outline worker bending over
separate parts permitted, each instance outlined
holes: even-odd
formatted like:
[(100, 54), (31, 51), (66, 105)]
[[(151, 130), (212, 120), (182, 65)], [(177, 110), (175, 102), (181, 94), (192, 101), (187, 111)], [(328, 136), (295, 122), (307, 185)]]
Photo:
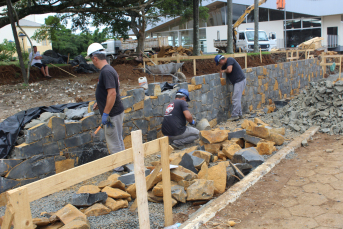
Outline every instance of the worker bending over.
[[(29, 55), (29, 59), (31, 63), (31, 66), (34, 66), (40, 69), (44, 76), (44, 77), (51, 78), (50, 74), (49, 76), (48, 66), (42, 63), (41, 58), (42, 60), (42, 57), (38, 51), (36, 46), (33, 46), (33, 53), (32, 51)], [(32, 59), (32, 63), (31, 61)]]
[(242, 107), (241, 102), (242, 94), (245, 88), (246, 84), (246, 78), (241, 67), (235, 59), (230, 57), (229, 58), (225, 58), (225, 57), (221, 55), (217, 55), (215, 58), (216, 65), (221, 65), (220, 78), (222, 78), (222, 73), (226, 73), (226, 81), (231, 80), (229, 81), (233, 84), (234, 92), (233, 90), (232, 100), (233, 106), (230, 121), (234, 121), (239, 119), (242, 118)]
[[(106, 58), (106, 53), (102, 45), (98, 43), (93, 43), (88, 47), (87, 54), (92, 61), (95, 67), (101, 70), (96, 90), (96, 102), (93, 107), (94, 110), (99, 109), (100, 113), (102, 117), (102, 124), (105, 129), (105, 136), (108, 148), (110, 153), (113, 154), (125, 150), (122, 134), (123, 130), (124, 108), (120, 98), (119, 87), (119, 78), (117, 73), (114, 68), (107, 63)], [(123, 166), (115, 169), (115, 171), (122, 171), (124, 170)]]
[(162, 124), (162, 132), (164, 135), (169, 137), (169, 141), (172, 146), (177, 149), (183, 148), (185, 144), (189, 144), (194, 142), (195, 140), (199, 139), (199, 130), (193, 127), (187, 126), (186, 127), (187, 121), (192, 125), (195, 125), (195, 121), (192, 116), (189, 110), (188, 111), (188, 106), (187, 102), (190, 102), (189, 96), (189, 92), (185, 89), (180, 89), (176, 94), (175, 100), (170, 103), (166, 109), (164, 117)]

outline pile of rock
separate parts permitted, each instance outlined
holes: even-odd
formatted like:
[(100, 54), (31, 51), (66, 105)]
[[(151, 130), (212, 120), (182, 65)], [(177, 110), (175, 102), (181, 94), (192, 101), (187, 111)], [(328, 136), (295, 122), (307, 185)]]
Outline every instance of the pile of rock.
[(337, 134), (343, 134), (343, 81), (334, 82), (324, 80), (317, 82), (311, 82), (308, 88), (298, 95), (295, 99), (291, 100), (288, 104), (274, 113), (270, 114), (274, 124), (277, 126), (287, 125), (291, 130), (302, 133), (312, 126), (319, 126), (321, 127), (320, 131), (324, 133)]
[(98, 70), (93, 64), (88, 64), (86, 60), (82, 55), (77, 55), (79, 56), (74, 57), (74, 59), (68, 62), (74, 67), (75, 67), (75, 71), (78, 73), (92, 73), (99, 72), (99, 68)]

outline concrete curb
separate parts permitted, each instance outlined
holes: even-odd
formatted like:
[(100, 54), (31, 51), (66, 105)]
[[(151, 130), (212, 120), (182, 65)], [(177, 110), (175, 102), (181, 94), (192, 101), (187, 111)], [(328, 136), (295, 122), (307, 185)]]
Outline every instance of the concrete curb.
[(243, 179), (243, 180), (237, 183), (219, 197), (211, 201), (202, 207), (196, 212), (191, 216), (191, 218), (181, 225), (180, 229), (196, 229), (210, 220), (215, 216), (215, 214), (224, 208), (230, 203), (232, 203), (238, 199), (242, 193), (244, 193), (247, 189), (253, 185), (266, 174), (290, 153), (301, 146), (301, 142), (306, 139), (307, 140), (312, 136), (318, 131), (320, 127), (314, 126), (309, 129), (303, 134), (283, 148), (270, 158), (263, 164), (257, 168)]

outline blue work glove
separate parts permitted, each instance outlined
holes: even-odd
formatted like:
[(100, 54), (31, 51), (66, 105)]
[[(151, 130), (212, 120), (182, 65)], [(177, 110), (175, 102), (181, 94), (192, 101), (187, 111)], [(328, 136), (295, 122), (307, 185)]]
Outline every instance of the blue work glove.
[(191, 120), (193, 121), (189, 123), (192, 125), (195, 125), (196, 121), (195, 123), (195, 120)]
[(104, 126), (107, 125), (108, 121), (109, 114), (105, 113), (103, 113), (102, 118), (102, 123)]

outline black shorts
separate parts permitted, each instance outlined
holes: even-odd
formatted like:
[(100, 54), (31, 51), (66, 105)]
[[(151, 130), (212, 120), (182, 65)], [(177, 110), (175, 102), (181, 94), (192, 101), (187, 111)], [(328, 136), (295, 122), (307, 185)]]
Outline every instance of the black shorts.
[(44, 64), (40, 63), (36, 63), (32, 66), (34, 66), (40, 69), (43, 67), (45, 68), (47, 66)]

